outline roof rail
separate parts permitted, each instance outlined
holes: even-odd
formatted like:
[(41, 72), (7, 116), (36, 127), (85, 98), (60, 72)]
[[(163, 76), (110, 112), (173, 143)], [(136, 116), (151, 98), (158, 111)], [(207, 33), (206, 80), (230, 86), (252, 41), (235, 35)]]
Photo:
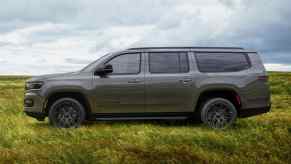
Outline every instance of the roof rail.
[(133, 48), (126, 49), (128, 50), (136, 50), (151, 49), (239, 49), (243, 50), (243, 48), (239, 47), (137, 47)]

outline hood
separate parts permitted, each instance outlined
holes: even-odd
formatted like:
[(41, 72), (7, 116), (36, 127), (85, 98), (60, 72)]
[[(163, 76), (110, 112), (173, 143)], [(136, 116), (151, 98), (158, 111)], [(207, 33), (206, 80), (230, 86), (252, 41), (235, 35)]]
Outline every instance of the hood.
[(61, 78), (70, 76), (80, 73), (78, 72), (68, 72), (70, 73), (66, 73), (50, 74), (37, 76), (33, 76), (31, 79), (27, 80), (27, 82), (40, 81), (44, 81), (50, 79), (57, 78)]

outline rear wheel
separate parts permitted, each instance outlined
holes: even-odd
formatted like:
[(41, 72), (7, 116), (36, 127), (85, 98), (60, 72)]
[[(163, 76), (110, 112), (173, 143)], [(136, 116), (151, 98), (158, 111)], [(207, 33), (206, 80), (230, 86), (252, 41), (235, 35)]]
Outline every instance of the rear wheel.
[(85, 112), (84, 108), (77, 100), (70, 98), (61, 98), (54, 102), (49, 111), (49, 120), (51, 124), (57, 127), (64, 128), (66, 128), (79, 127), (81, 124), (85, 119)]
[(201, 113), (201, 118), (203, 122), (204, 123), (209, 126), (209, 127), (218, 129), (225, 128), (231, 125), (235, 122), (237, 115), (237, 111), (235, 107), (229, 100), (222, 98), (212, 98), (205, 102), (206, 103), (202, 106)]

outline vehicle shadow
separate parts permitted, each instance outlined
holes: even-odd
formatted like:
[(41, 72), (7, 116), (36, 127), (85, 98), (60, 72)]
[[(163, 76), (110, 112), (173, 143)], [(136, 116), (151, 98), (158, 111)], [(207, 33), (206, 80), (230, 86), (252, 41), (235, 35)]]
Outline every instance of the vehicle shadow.
[[(82, 124), (81, 128), (83, 126), (90, 127), (94, 127), (100, 125), (108, 125), (112, 126), (119, 125), (142, 125), (146, 124), (147, 125), (151, 125), (165, 127), (199, 127), (202, 125), (200, 121), (194, 120), (116, 120), (112, 121), (86, 121)], [(53, 126), (47, 121), (43, 122), (35, 122), (30, 124), (31, 127), (38, 128), (53, 128)]]
[(140, 125), (145, 124), (158, 126), (167, 127), (183, 126), (187, 126), (196, 127), (201, 126), (201, 122), (196, 120), (118, 120), (114, 121), (87, 121), (83, 123), (83, 125), (88, 126), (95, 126), (99, 124), (114, 125), (126, 124), (129, 125)]

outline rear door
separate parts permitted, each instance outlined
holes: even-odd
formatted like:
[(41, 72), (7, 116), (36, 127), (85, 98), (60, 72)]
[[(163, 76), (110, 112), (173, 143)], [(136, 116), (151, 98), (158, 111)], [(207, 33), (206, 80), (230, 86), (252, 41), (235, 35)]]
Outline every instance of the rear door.
[(146, 86), (146, 112), (162, 113), (169, 112), (189, 112), (193, 111), (192, 104), (193, 106), (193, 80), (190, 69), (190, 55), (186, 52), (149, 52), (146, 56), (147, 61), (146, 66), (145, 82)]

